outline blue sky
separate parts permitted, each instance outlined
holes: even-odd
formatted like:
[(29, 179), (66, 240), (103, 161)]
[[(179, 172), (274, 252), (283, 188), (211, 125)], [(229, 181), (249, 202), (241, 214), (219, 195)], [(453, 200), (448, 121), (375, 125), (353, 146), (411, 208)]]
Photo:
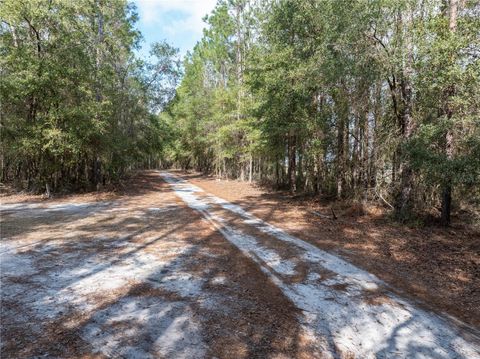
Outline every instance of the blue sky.
[(139, 54), (147, 57), (151, 43), (165, 39), (172, 45), (180, 49), (180, 54), (185, 55), (187, 51), (192, 49), (196, 42), (201, 39), (204, 25), (202, 19), (205, 15), (210, 13), (215, 6), (216, 0), (133, 0), (137, 7), (137, 10), (140, 18), (137, 26), (142, 33), (144, 40)]

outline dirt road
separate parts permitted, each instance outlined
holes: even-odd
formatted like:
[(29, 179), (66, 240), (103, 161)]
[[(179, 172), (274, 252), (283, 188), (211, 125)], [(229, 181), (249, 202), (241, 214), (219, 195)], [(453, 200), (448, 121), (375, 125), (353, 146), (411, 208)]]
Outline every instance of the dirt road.
[(115, 197), (108, 201), (10, 204), (2, 206), (1, 277), (2, 358), (60, 357), (191, 358), (473, 358), (480, 357), (480, 344), (477, 331), (462, 332), (451, 321), (424, 310), (393, 294), (379, 279), (341, 259), (286, 233), (250, 214), (239, 207), (212, 195), (169, 173), (150, 172), (138, 178), (130, 195)]

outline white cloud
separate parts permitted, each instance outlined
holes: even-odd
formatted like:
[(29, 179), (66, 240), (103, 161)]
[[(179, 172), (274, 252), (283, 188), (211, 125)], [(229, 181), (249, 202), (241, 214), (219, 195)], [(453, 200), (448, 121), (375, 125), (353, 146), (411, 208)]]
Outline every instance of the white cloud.
[[(211, 12), (216, 4), (216, 0), (135, 0), (140, 16), (140, 21), (148, 25), (158, 24), (165, 32), (173, 35), (182, 32), (193, 32), (198, 35), (202, 34), (202, 30), (204, 26), (202, 18)], [(164, 14), (170, 12), (180, 12), (184, 14), (180, 19), (174, 19), (166, 21)]]

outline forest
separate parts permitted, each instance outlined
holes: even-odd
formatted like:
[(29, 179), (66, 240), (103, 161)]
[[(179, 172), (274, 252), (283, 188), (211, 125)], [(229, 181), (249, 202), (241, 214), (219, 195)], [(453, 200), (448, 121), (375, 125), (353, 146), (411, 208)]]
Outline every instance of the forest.
[(0, 358), (249, 359), (259, 358), (324, 359), (480, 359), (480, 0), (0, 0)]
[(206, 19), (208, 27), (202, 40), (184, 61), (185, 74), (174, 98), (161, 117), (174, 130), (174, 140), (167, 148), (166, 159), (187, 168), (191, 167), (223, 177), (263, 181), (294, 192), (305, 191), (341, 199), (378, 200), (394, 208), (398, 220), (408, 220), (414, 212), (434, 209), (440, 213), (443, 223), (449, 224), (452, 205), (462, 198), (478, 208), (480, 157), (480, 51), (480, 7), (477, 1), (327, 1), (298, 0), (294, 1), (222, 1)]
[(141, 35), (135, 27), (138, 17), (134, 5), (122, 0), (102, 1), (39, 0), (27, 1), (8, 0), (2, 2), (0, 9), (1, 27), (1, 83), (0, 88), (1, 104), (1, 154), (2, 182), (14, 181), (18, 186), (35, 191), (48, 191), (97, 189), (105, 184), (119, 179), (132, 169), (147, 166), (150, 158), (159, 156), (168, 133), (156, 114), (172, 96), (180, 74), (180, 60), (177, 50), (165, 42), (153, 44), (149, 62), (135, 55), (135, 51), (140, 45)]
[(37, 191), (97, 189), (136, 168), (173, 167), (198, 171), (223, 178), (257, 182), (278, 189), (341, 200), (374, 201), (392, 209), (395, 217), (404, 223), (413, 220), (418, 213), (432, 213), (448, 226), (452, 210), (478, 213), (480, 206), (480, 6), (477, 0), (339, 0), (221, 0), (205, 19), (203, 38), (182, 60), (174, 47), (165, 42), (154, 44), (148, 61), (135, 54), (142, 36), (135, 27), (137, 17), (134, 5), (122, 0), (7, 1), (1, 4), (1, 182), (14, 182), (21, 188)]

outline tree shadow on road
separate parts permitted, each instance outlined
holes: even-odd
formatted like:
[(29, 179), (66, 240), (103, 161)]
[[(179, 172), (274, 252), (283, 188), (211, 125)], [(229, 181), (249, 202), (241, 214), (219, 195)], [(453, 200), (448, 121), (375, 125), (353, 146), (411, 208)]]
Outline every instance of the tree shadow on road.
[[(248, 358), (282, 354), (293, 358), (310, 349), (300, 347), (300, 332), (296, 309), (253, 263), (215, 231), (195, 212), (179, 205), (171, 198), (158, 204), (159, 209), (151, 210), (157, 197), (148, 201), (140, 196), (123, 206), (133, 206), (131, 210), (114, 214), (101, 212), (94, 220), (85, 221), (81, 216), (65, 216), (46, 223), (36, 223), (15, 235), (46, 231), (41, 240), (15, 252), (11, 250), (2, 257), (2, 323), (2, 354), (8, 357), (54, 356), (68, 358), (96, 352), (111, 356), (193, 357)], [(61, 238), (63, 225), (63, 236), (75, 231), (71, 237)], [(166, 188), (162, 188), (164, 196), (170, 191)], [(131, 212), (140, 217), (132, 220)]]

